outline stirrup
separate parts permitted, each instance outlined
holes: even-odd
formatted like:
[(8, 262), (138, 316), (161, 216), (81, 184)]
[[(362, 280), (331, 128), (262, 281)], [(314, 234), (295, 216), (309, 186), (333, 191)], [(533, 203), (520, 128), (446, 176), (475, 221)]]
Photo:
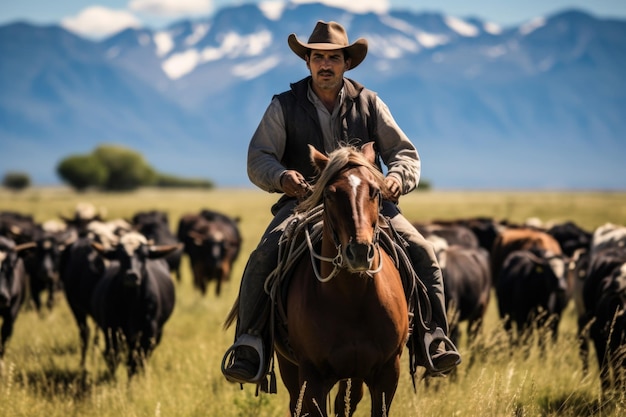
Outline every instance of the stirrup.
[[(433, 331), (426, 331), (423, 338), (424, 346), (424, 354), (426, 361), (427, 373), (431, 375), (444, 375), (448, 370), (443, 370), (437, 369), (433, 363), (430, 348), (433, 343), (439, 343), (443, 342), (447, 349), (447, 351), (455, 351), (458, 355), (458, 351), (456, 347), (452, 342), (445, 334), (442, 328), (438, 327)], [(461, 362), (459, 361), (457, 365)]]
[[(236, 342), (228, 349), (224, 355), (221, 366), (221, 370), (226, 379), (232, 382), (236, 382), (241, 384), (248, 383), (260, 384), (263, 382), (265, 373), (265, 360), (263, 342), (260, 337), (247, 334), (244, 334), (237, 338)], [(242, 346), (246, 346), (255, 350), (259, 357), (259, 368), (255, 376), (249, 380), (241, 380), (235, 379), (227, 375), (226, 368), (227, 370), (226, 363), (229, 366), (233, 364), (235, 360), (235, 352), (237, 348)]]

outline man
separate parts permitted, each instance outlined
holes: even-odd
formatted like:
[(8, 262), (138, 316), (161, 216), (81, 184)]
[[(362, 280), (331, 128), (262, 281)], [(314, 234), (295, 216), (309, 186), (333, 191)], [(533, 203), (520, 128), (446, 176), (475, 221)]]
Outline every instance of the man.
[(358, 66), (367, 55), (367, 41), (362, 38), (350, 45), (344, 28), (339, 23), (318, 21), (307, 43), (301, 43), (293, 33), (288, 38), (289, 47), (306, 62), (311, 76), (291, 85), (291, 89), (273, 98), (249, 144), (248, 155), (248, 175), (252, 182), (265, 191), (285, 193), (272, 208), (274, 217), (256, 249), (251, 253), (241, 283), (235, 344), (227, 351), (224, 360), (223, 372), (228, 381), (243, 383), (250, 382), (259, 384), (264, 376), (269, 359), (264, 353), (270, 348), (266, 322), (270, 300), (264, 289), (264, 281), (277, 265), (278, 242), (299, 199), (305, 197), (315, 173), (309, 157), (308, 144), (328, 154), (341, 144), (359, 145), (374, 141), (380, 157), (387, 167), (386, 182), (394, 202), (384, 200), (382, 213), (390, 218), (393, 226), (409, 243), (409, 254), (417, 274), (426, 286), (432, 306), (432, 328), (437, 328), (433, 344), (426, 342), (425, 350), (430, 353), (424, 364), (432, 374), (447, 373), (460, 363), (461, 358), (456, 349), (446, 336), (448, 325), (445, 310), (442, 275), (432, 247), (400, 213), (396, 204), (399, 197), (415, 189), (420, 176), (420, 161), (416, 149), (396, 123), (387, 107), (377, 95), (356, 82), (344, 77), (345, 72)]

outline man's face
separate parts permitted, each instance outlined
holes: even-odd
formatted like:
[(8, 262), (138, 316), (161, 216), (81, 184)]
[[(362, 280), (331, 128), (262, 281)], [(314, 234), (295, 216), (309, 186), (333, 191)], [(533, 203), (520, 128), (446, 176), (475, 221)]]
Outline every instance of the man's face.
[(310, 56), (306, 58), (307, 67), (311, 72), (313, 83), (322, 90), (327, 90), (340, 89), (344, 73), (349, 67), (350, 63), (350, 59), (345, 59), (343, 50), (333, 50), (329, 51), (319, 50), (312, 50)]

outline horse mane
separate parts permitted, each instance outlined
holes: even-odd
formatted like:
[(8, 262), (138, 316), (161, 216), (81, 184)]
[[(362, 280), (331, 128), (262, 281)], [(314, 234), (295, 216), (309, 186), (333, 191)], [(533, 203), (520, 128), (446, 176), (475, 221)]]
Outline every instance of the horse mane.
[(369, 171), (380, 188), (383, 196), (388, 195), (388, 189), (385, 183), (383, 174), (375, 164), (370, 163), (361, 151), (353, 145), (342, 145), (328, 155), (329, 160), (324, 170), (320, 172), (318, 170), (319, 175), (318, 179), (313, 187), (312, 193), (295, 208), (295, 212), (307, 212), (322, 203), (324, 188), (343, 170), (348, 166), (353, 167), (360, 166), (365, 168)]

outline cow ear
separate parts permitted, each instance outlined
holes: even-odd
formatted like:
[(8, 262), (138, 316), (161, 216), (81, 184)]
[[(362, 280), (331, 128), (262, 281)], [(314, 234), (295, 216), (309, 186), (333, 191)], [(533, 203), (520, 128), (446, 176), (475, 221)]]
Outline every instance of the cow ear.
[(160, 258), (166, 256), (175, 251), (183, 248), (183, 246), (180, 242), (179, 244), (167, 245), (156, 246), (152, 246), (149, 248), (148, 257), (151, 259), (155, 259)]

